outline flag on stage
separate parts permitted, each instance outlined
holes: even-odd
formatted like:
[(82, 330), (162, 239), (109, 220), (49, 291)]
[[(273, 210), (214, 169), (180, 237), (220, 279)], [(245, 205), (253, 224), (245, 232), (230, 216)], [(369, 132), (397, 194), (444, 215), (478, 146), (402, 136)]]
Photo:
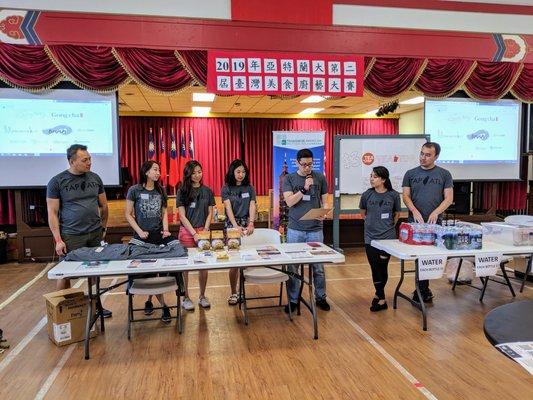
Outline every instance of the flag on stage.
[(195, 159), (194, 149), (194, 145), (193, 132), (192, 128), (190, 129), (189, 142), (189, 157), (191, 160)]
[(156, 159), (155, 144), (153, 132), (152, 128), (150, 128), (148, 138), (148, 149), (147, 156), (148, 160), (152, 160), (155, 161)]
[(188, 154), (186, 148), (186, 139), (185, 132), (182, 128), (180, 139), (180, 164), (181, 170), (183, 170), (187, 161), (188, 161)]
[(180, 174), (179, 169), (177, 149), (175, 131), (174, 133), (174, 128), (171, 128), (171, 143), (170, 154), (169, 177), (169, 185), (175, 187), (178, 183), (180, 179)]
[(160, 171), (161, 175), (160, 176), (160, 180), (161, 184), (165, 187), (167, 184), (167, 161), (166, 148), (163, 134), (163, 130), (164, 129), (160, 128), (160, 136), (159, 157)]

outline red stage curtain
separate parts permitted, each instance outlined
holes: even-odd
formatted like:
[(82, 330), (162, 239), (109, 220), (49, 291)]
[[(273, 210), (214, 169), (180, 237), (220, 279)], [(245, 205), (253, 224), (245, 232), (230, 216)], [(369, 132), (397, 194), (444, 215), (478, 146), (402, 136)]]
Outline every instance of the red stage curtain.
[(0, 225), (12, 225), (16, 224), (15, 212), (14, 199), (14, 192), (11, 190), (0, 190)]
[[(520, 182), (478, 182), (474, 184), (474, 191), (477, 195), (474, 200), (474, 207), (486, 210), (494, 208), (499, 211), (514, 211), (525, 210), (527, 206), (527, 181), (522, 181)], [(493, 204), (493, 191), (496, 191), (496, 204)]]
[(500, 62), (501, 63), (485, 62), (478, 62), (476, 67), (469, 78), (465, 83), (465, 90), (472, 98), (488, 100), (497, 99), (504, 96), (512, 87), (516, 81), (521, 70), (521, 64)]
[(245, 159), (249, 167), (252, 180), (259, 195), (267, 195), (269, 190), (272, 186), (272, 154), (273, 150), (272, 137), (272, 131), (325, 131), (325, 148), (326, 162), (325, 170), (330, 193), (333, 192), (333, 150), (334, 136), (338, 134), (355, 135), (377, 134), (394, 135), (398, 133), (398, 119), (244, 119), (244, 137)]
[[(204, 183), (212, 189), (216, 195), (220, 195), (220, 190), (223, 184), (226, 171), (231, 161), (241, 157), (240, 118), (185, 118), (163, 117), (120, 117), (120, 130), (121, 166), (128, 167), (133, 183), (137, 183), (139, 179), (139, 168), (147, 158), (148, 140), (148, 132), (151, 127), (156, 134), (163, 127), (166, 148), (170, 150), (170, 132), (173, 127), (179, 141), (182, 130), (186, 133), (187, 151), (189, 148), (189, 136), (192, 129), (194, 141), (194, 158), (202, 164), (204, 179)], [(159, 155), (159, 143), (156, 143), (156, 154)]]
[(192, 82), (192, 78), (177, 59), (172, 50), (143, 49), (135, 48), (115, 48), (114, 53), (121, 64), (128, 73), (137, 83), (159, 91), (166, 92), (178, 91)]
[(65, 45), (48, 46), (49, 51), (49, 55), (58, 68), (71, 80), (79, 86), (89, 89), (100, 91), (116, 91), (120, 85), (128, 82), (129, 78), (126, 72), (118, 62), (113, 55), (110, 47), (97, 47)]
[(175, 52), (178, 58), (183, 66), (200, 85), (207, 86), (207, 51), (199, 50), (181, 50)]
[(424, 71), (416, 83), (416, 88), (428, 97), (433, 97), (437, 98), (446, 97), (456, 92), (470, 75), (475, 62), (468, 60), (445, 60), (433, 59), (429, 60)]
[(377, 58), (365, 79), (365, 89), (375, 95), (384, 98), (395, 97), (408, 90), (412, 87), (424, 69), (426, 61), (422, 59), (396, 58)]
[(513, 95), (523, 101), (528, 102), (533, 102), (533, 64), (524, 64), (522, 71), (511, 91)]
[(0, 78), (10, 84), (16, 87), (28, 90), (44, 90), (54, 86), (61, 80), (62, 75), (48, 57), (42, 46), (20, 45), (16, 45), (0, 43)]

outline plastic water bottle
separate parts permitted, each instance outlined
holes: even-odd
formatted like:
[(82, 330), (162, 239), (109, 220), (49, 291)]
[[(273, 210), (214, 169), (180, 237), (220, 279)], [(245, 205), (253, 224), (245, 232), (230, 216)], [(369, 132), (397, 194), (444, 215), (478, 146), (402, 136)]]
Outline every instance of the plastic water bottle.
[(215, 205), (213, 214), (214, 222), (218, 222), (218, 210), (216, 206)]

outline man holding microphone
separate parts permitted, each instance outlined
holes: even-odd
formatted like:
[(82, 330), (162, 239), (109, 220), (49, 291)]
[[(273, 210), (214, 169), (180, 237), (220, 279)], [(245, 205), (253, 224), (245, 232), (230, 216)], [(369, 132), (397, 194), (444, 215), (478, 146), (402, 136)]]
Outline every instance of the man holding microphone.
[[(285, 201), (289, 209), (289, 218), (287, 234), (287, 243), (323, 242), (323, 218), (312, 220), (299, 220), (302, 216), (312, 209), (324, 207), (327, 199), (327, 182), (323, 174), (313, 170), (313, 153), (308, 149), (300, 149), (297, 154), (298, 171), (286, 175), (282, 189)], [(323, 264), (311, 264), (310, 266), (313, 270), (313, 280), (315, 291), (316, 305), (323, 310), (330, 311), (330, 306), (326, 299), (326, 285), (324, 268)], [(290, 277), (288, 284), (288, 292), (289, 302), (285, 308), (287, 312), (296, 310), (298, 300), (300, 283), (298, 279)], [(297, 272), (297, 266), (289, 266), (290, 271)]]

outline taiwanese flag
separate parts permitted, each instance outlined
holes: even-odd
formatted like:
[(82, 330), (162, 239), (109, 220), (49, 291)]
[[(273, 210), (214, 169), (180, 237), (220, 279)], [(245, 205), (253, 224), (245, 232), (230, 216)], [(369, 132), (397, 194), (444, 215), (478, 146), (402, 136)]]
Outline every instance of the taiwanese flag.
[(194, 144), (193, 133), (192, 129), (190, 129), (189, 142), (189, 159), (193, 160), (194, 158), (195, 160), (194, 148)]
[(185, 131), (183, 130), (181, 131), (180, 142), (180, 162), (181, 170), (183, 170), (187, 161), (188, 161), (188, 154), (186, 148), (186, 140)]
[(155, 143), (152, 128), (150, 128), (148, 138), (148, 149), (147, 156), (148, 160), (151, 160), (156, 161)]
[(159, 157), (160, 171), (161, 175), (160, 180), (163, 186), (167, 186), (167, 159), (165, 143), (163, 134), (163, 130), (164, 129), (160, 128), (160, 136)]
[(178, 161), (177, 147), (176, 142), (176, 136), (173, 127), (171, 130), (171, 143), (170, 154), (169, 177), (169, 185), (173, 187), (177, 186), (180, 176)]

